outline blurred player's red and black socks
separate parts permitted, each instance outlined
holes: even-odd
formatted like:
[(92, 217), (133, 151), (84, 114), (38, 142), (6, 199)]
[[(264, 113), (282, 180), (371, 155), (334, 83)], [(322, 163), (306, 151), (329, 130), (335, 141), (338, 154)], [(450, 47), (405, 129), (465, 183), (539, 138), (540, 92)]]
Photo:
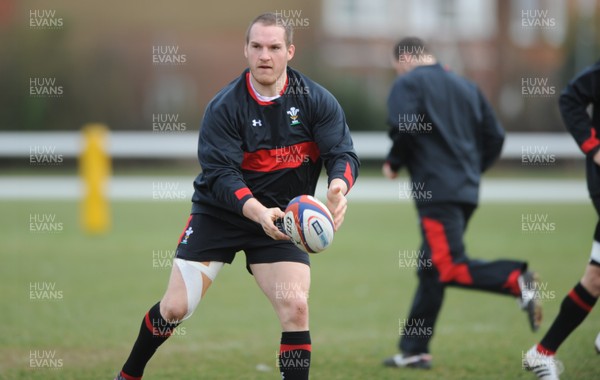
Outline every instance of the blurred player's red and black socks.
[(309, 375), (311, 352), (311, 341), (309, 331), (301, 331), (297, 332), (282, 332), (281, 342), (279, 356), (279, 368), (283, 379), (288, 380), (307, 380)]
[(121, 376), (128, 380), (136, 380), (141, 379), (146, 365), (159, 346), (166, 341), (178, 325), (178, 323), (170, 323), (163, 318), (160, 313), (160, 302), (152, 307), (146, 314), (142, 322), (139, 334), (137, 339), (127, 360), (122, 369)]
[(563, 301), (559, 313), (550, 328), (537, 347), (538, 352), (547, 355), (554, 355), (558, 348), (576, 327), (585, 319), (596, 303), (597, 298), (592, 296), (579, 282), (568, 294)]

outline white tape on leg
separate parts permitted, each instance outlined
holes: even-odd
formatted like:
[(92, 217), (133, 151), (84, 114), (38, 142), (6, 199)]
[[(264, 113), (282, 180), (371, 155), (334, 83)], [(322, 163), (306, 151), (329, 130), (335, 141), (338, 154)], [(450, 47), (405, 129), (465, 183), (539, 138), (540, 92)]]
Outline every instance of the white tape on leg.
[(590, 258), (595, 261), (595, 262), (600, 263), (600, 242), (594, 241), (593, 241)]
[(198, 262), (175, 258), (174, 260), (180, 271), (186, 287), (187, 301), (188, 311), (182, 320), (189, 318), (197, 307), (202, 297), (202, 293), (204, 284), (203, 274), (211, 280), (212, 283), (225, 263), (219, 262), (211, 261), (208, 266)]

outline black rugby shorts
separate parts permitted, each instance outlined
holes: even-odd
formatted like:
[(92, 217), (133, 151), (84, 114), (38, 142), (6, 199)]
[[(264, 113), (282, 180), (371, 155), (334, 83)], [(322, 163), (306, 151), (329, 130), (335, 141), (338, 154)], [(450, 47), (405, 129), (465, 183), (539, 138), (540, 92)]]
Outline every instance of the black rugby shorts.
[(284, 262), (297, 262), (310, 265), (309, 255), (297, 247), (290, 241), (273, 240), (260, 229), (245, 228), (209, 214), (191, 214), (185, 227), (179, 239), (175, 257), (187, 260), (202, 262), (217, 261), (231, 264), (237, 252), (244, 251), (246, 258), (246, 267), (251, 274), (249, 264)]

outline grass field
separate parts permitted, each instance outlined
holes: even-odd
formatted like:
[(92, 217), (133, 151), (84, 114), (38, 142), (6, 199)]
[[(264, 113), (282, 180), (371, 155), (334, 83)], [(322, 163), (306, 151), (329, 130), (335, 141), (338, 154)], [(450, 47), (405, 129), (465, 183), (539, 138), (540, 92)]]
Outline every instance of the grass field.
[[(534, 379), (533, 375), (521, 369), (521, 354), (545, 333), (566, 292), (578, 281), (588, 257), (596, 215), (589, 204), (563, 205), (485, 204), (476, 213), (467, 232), (467, 249), (474, 258), (523, 258), (538, 272), (547, 288), (544, 325), (539, 333), (530, 333), (525, 315), (509, 297), (449, 288), (432, 346), (434, 369), (427, 371), (383, 369), (380, 360), (396, 352), (399, 321), (405, 318), (416, 282), (413, 268), (399, 267), (399, 251), (418, 249), (419, 239), (413, 206), (407, 203), (353, 203), (333, 246), (326, 252), (312, 257), (311, 322), (313, 349), (311, 379)], [(78, 205), (73, 202), (4, 202), (0, 202), (1, 249), (3, 262), (0, 266), (0, 304), (4, 322), (0, 324), (0, 379), (88, 380), (111, 379), (124, 361), (137, 334), (143, 313), (162, 296), (170, 270), (161, 256), (172, 252), (187, 217), (189, 202), (122, 202), (111, 205), (114, 221), (111, 234), (94, 238), (82, 234), (78, 225)], [(245, 270), (242, 256), (224, 269), (192, 318), (162, 347), (147, 368), (145, 379), (279, 379), (274, 366), (280, 331), (271, 307)], [(564, 379), (598, 379), (598, 358), (593, 349), (593, 341), (600, 328), (600, 314), (595, 310), (558, 352), (566, 368)], [(522, 215), (546, 215), (555, 230), (546, 233), (522, 231)], [(63, 230), (54, 233), (30, 231), (32, 215), (54, 216), (53, 226)], [(44, 299), (38, 295), (39, 289), (51, 290)]]

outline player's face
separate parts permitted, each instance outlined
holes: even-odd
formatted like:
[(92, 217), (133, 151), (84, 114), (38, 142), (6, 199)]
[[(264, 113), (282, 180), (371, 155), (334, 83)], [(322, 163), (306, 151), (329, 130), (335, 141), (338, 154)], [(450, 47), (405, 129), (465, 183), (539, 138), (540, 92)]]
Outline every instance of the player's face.
[(244, 50), (252, 76), (259, 85), (267, 87), (275, 85), (279, 79), (284, 77), (288, 61), (292, 59), (295, 51), (294, 45), (286, 46), (285, 39), (285, 32), (284, 28), (276, 25), (267, 26), (256, 22), (252, 27), (249, 34), (249, 40)]

